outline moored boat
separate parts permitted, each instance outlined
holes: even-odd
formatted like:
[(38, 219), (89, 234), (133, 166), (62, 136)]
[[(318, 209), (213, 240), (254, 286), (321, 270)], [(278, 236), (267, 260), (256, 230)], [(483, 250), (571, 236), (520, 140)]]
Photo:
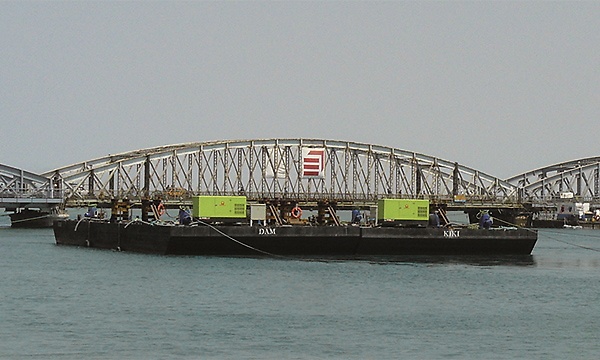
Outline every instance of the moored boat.
[(537, 240), (537, 232), (527, 229), (468, 229), (381, 227), (335, 226), (216, 226), (207, 224), (177, 225), (151, 224), (139, 221), (125, 222), (114, 222), (85, 219), (81, 221), (61, 220), (54, 223), (55, 240), (58, 245), (70, 245), (146, 253), (188, 255), (253, 256), (269, 255), (294, 256), (336, 256), (345, 257), (450, 254), (458, 255), (477, 254), (531, 254)]
[(336, 226), (318, 225), (298, 219), (301, 213), (293, 208), (290, 213), (295, 225), (289, 223), (276, 225), (268, 220), (264, 206), (252, 206), (253, 214), (246, 218), (246, 200), (242, 197), (227, 197), (219, 198), (201, 197), (196, 200), (192, 214), (181, 211), (177, 222), (147, 221), (141, 219), (120, 221), (113, 217), (109, 220), (87, 217), (77, 220), (61, 220), (53, 223), (55, 237), (57, 245), (70, 245), (135, 252), (160, 254), (220, 256), (284, 256), (357, 258), (372, 256), (383, 257), (410, 255), (530, 255), (537, 241), (537, 231), (528, 229), (440, 226), (428, 218), (429, 203), (425, 200), (389, 200), (379, 203), (380, 223), (356, 223), (343, 224), (334, 216)]
[(52, 227), (54, 221), (66, 219), (70, 216), (67, 213), (59, 209), (42, 210), (34, 209), (18, 209), (9, 215), (11, 220), (11, 227), (18, 228), (47, 228)]

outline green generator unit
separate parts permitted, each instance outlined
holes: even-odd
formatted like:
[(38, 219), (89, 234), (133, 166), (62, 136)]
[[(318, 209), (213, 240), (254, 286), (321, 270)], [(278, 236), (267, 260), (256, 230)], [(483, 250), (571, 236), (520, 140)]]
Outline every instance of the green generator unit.
[(429, 218), (429, 200), (411, 199), (380, 199), (378, 202), (378, 222), (384, 226), (427, 226)]
[(192, 199), (192, 218), (198, 218), (216, 220), (241, 220), (246, 218), (246, 206), (247, 202), (245, 196), (194, 196)]

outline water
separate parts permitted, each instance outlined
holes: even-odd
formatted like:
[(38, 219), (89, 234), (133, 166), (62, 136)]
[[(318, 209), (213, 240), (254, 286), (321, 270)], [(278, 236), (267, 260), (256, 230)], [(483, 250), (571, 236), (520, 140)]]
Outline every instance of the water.
[(600, 252), (576, 246), (600, 249), (600, 230), (573, 230), (543, 231), (531, 258), (521, 261), (507, 260), (482, 262), (459, 259), (425, 259), (391, 263), (362, 261), (308, 262), (295, 260), (156, 256), (56, 246), (50, 229), (30, 230), (0, 228), (0, 321), (0, 359), (380, 359), (403, 358), (438, 359), (596, 359), (600, 351)]

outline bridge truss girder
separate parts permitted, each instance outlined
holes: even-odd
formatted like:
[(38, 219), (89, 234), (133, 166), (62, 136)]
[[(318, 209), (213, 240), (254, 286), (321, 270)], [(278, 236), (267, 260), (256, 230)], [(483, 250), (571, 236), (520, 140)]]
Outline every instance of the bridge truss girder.
[(600, 202), (600, 157), (592, 157), (555, 164), (526, 172), (512, 177), (506, 181), (519, 188), (520, 195), (523, 201), (538, 203), (554, 203), (566, 193), (572, 193), (578, 201), (596, 203)]
[(59, 188), (57, 183), (53, 183), (52, 179), (21, 169), (2, 164), (0, 164), (0, 207), (10, 208), (14, 207), (18, 207), (24, 204), (52, 206), (62, 202), (63, 195)]
[[(246, 195), (250, 200), (281, 199), (295, 201), (372, 202), (380, 198), (400, 197), (425, 198), (441, 201), (451, 201), (454, 195), (464, 195), (467, 201), (517, 202), (517, 191), (514, 185), (462, 165), (426, 155), (382, 146), (352, 142), (310, 139), (261, 139), (253, 140), (186, 143), (134, 151), (105, 157), (53, 170), (41, 175), (59, 180), (67, 198), (75, 202), (80, 200), (141, 199), (188, 200), (194, 195)], [(306, 178), (302, 172), (302, 148), (325, 149), (323, 178)]]

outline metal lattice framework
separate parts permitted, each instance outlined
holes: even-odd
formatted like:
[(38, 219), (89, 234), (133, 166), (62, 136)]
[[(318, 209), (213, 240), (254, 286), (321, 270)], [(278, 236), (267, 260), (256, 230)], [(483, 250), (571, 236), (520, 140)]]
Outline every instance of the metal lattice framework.
[(51, 179), (20, 169), (6, 165), (0, 164), (0, 207), (14, 207), (20, 204), (58, 204), (62, 202), (63, 194), (58, 188), (58, 184), (53, 184)]
[[(201, 142), (164, 146), (111, 155), (53, 170), (41, 175), (59, 181), (66, 197), (71, 200), (135, 199), (154, 198), (180, 200), (195, 195), (246, 195), (250, 200), (279, 199), (303, 201), (372, 201), (384, 197), (418, 197), (450, 201), (455, 195), (464, 196), (467, 201), (517, 202), (518, 189), (510, 183), (468, 167), (427, 155), (383, 146), (353, 142), (313, 139), (259, 139), (255, 140)], [(320, 177), (305, 176), (306, 149), (323, 150), (322, 172)]]
[(506, 181), (519, 188), (522, 199), (534, 202), (553, 202), (561, 197), (564, 193), (572, 193), (578, 200), (588, 202), (598, 202), (600, 199), (600, 157), (590, 157), (556, 164), (533, 170), (511, 177)]

